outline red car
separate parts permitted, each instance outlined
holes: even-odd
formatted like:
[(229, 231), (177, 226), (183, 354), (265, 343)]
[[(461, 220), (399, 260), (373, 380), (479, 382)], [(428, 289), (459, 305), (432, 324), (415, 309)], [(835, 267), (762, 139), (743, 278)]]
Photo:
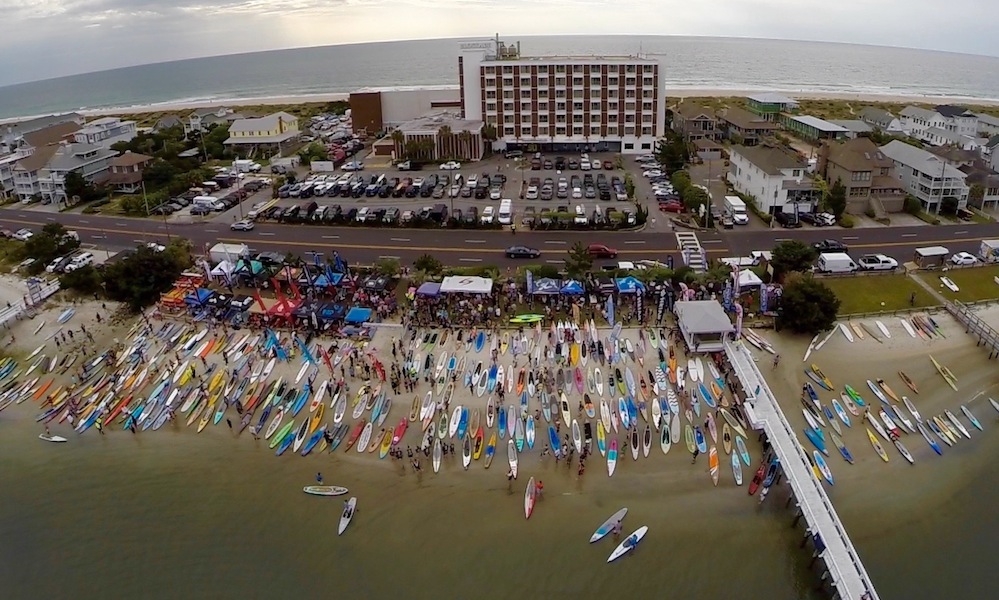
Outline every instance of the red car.
[(587, 248), (589, 255), (595, 258), (616, 258), (618, 255), (618, 250), (614, 249), (602, 244), (590, 244)]
[(666, 202), (660, 202), (658, 205), (660, 212), (668, 212), (679, 213), (683, 212), (683, 206), (680, 202), (672, 201)]

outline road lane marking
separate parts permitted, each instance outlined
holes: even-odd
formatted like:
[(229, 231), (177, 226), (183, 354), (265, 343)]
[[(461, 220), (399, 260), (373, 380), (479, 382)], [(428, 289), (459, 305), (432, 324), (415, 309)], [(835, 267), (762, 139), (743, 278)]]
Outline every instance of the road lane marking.
[(779, 243), (780, 242), (790, 241), (792, 239), (788, 238), (774, 238), (774, 241)]
[(114, 226), (123, 227), (127, 225), (124, 223), (116, 222)]
[(953, 232), (955, 236), (956, 235), (966, 234), (969, 233), (965, 230), (961, 230), (963, 231), (957, 231)]
[(567, 242), (562, 240), (546, 240), (542, 243), (548, 244), (559, 245), (563, 245), (567, 244)]
[(57, 220), (53, 217), (47, 217), (46, 220), (50, 221), (54, 221)]
[(860, 238), (857, 236), (843, 236), (842, 240), (857, 240)]
[(467, 239), (466, 238), (465, 243), (474, 244), (481, 244), (486, 243), (486, 240), (471, 240)]
[(482, 262), (482, 259), (476, 258), (459, 258), (460, 263), (461, 262)]
[(389, 255), (381, 255), (377, 258), (382, 259), (390, 259), (399, 260), (400, 258), (399, 256)]
[(701, 244), (705, 244), (722, 243), (723, 240), (714, 239), (712, 240), (701, 240), (700, 242)]
[(340, 236), (334, 235), (323, 235), (322, 238), (325, 239), (340, 239)]
[(545, 262), (549, 264), (563, 264), (566, 262), (563, 260), (546, 260)]
[(628, 240), (630, 241), (625, 241), (624, 244), (643, 244), (647, 243), (643, 240)]
[(145, 241), (143, 240), (135, 239), (134, 238), (133, 243), (140, 244), (145, 243)]
[(915, 233), (904, 233), (906, 234), (901, 234), (900, 238), (901, 237), (915, 237), (918, 235)]
[(84, 223), (86, 224), (90, 222), (88, 220), (80, 219), (79, 221), (80, 223)]
[(272, 232), (261, 232), (257, 235), (264, 236), (275, 236), (276, 234)]
[(399, 242), (411, 242), (410, 238), (390, 238), (390, 241)]
[(206, 229), (203, 231), (207, 232), (212, 233), (218, 233), (218, 230), (216, 229)]

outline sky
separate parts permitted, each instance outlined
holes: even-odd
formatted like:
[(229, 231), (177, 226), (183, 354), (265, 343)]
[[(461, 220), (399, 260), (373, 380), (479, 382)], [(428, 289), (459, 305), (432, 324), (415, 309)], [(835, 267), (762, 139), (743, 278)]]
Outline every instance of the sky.
[(579, 34), (625, 34), (725, 36), (826, 41), (909, 47), (998, 56), (999, 48), (992, 26), (999, 17), (999, 2), (993, 0), (701, 0), (571, 0), (0, 0), (5, 28), (0, 40), (0, 85), (135, 65), (207, 56), (299, 47), (362, 42), (455, 37)]

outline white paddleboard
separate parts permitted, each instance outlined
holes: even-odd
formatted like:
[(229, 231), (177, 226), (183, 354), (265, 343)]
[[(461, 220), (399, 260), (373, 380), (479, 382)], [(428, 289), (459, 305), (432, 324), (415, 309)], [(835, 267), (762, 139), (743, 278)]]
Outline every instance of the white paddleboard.
[(840, 330), (849, 342), (854, 342), (854, 337), (852, 333), (846, 326), (845, 324), (840, 323), (839, 326)]
[(648, 526), (642, 526), (622, 541), (607, 559), (608, 564), (634, 549), (646, 534), (648, 531)]
[(903, 327), (906, 331), (912, 338), (916, 338), (916, 333), (913, 328), (911, 324), (907, 319), (900, 318), (899, 320)]
[(879, 329), (885, 337), (890, 339), (891, 335), (884, 323), (880, 320), (876, 320), (876, 324)]
[(624, 519), (628, 511), (628, 508), (622, 508), (605, 521), (591, 536), (589, 542), (592, 543), (598, 541), (613, 531), (616, 524)]

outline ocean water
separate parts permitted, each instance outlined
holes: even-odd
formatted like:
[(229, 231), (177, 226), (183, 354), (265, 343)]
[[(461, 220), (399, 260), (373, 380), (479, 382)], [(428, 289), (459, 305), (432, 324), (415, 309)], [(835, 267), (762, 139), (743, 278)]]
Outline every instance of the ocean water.
[[(329, 46), (212, 57), (125, 68), (9, 86), (0, 88), (0, 119), (83, 109), (144, 106), (179, 101), (237, 101), (248, 98), (349, 92), (365, 86), (381, 86), (457, 84), (457, 58), (463, 38)], [(999, 99), (999, 58), (910, 49), (829, 43), (732, 38), (661, 36), (531, 36), (519, 38), (523, 55), (561, 54), (612, 55), (644, 53), (661, 59), (668, 89), (718, 89), (961, 97), (971, 99)]]

